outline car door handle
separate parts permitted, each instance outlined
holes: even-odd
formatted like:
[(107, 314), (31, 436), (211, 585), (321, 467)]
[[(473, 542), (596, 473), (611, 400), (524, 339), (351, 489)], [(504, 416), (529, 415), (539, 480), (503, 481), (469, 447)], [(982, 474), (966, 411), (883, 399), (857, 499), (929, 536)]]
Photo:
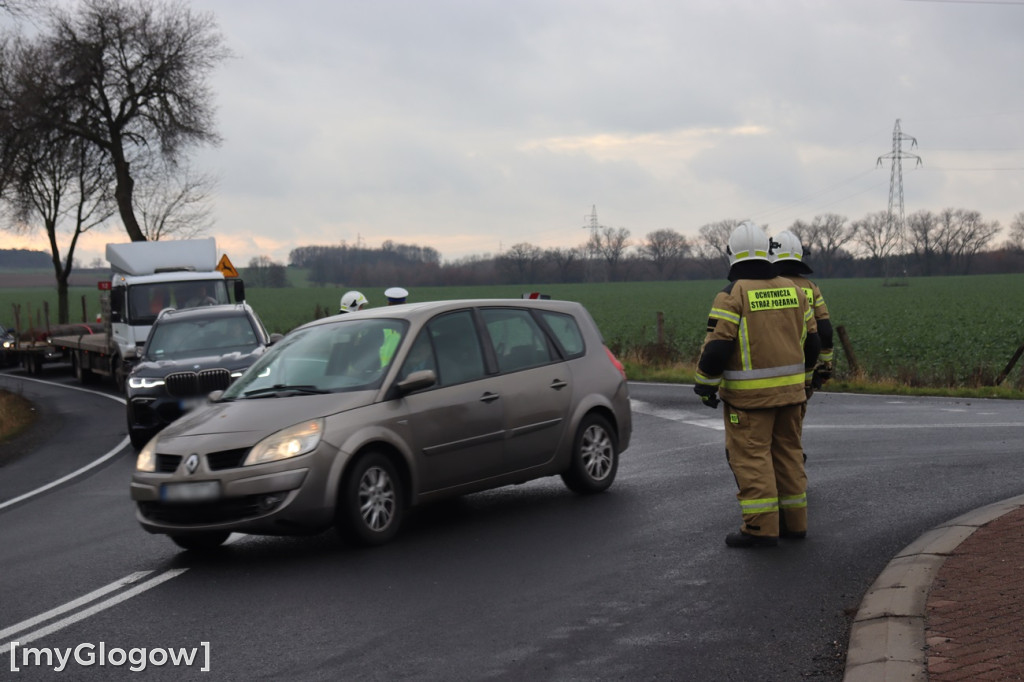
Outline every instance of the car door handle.
[(498, 399), (500, 397), (499, 394), (489, 392), (485, 392), (480, 399), (483, 402), (488, 403)]
[(562, 380), (557, 379), (552, 381), (550, 387), (556, 390), (559, 390), (567, 386), (569, 384), (567, 382)]

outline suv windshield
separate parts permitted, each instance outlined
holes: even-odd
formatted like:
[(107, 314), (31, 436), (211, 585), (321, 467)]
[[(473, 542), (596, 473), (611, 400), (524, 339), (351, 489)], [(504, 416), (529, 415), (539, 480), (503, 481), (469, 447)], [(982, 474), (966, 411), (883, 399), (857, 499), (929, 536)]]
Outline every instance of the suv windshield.
[(396, 319), (370, 319), (364, 320), (339, 321), (335, 324), (311, 327), (290, 334), (257, 362), (244, 376), (232, 384), (224, 394), (224, 398), (266, 397), (273, 394), (292, 395), (304, 393), (337, 392), (372, 389), (379, 386), (406, 331), (408, 322)]
[(260, 343), (247, 315), (232, 315), (218, 318), (176, 319), (169, 317), (160, 321), (154, 327), (145, 348), (145, 358), (154, 361), (195, 357), (206, 355), (220, 355), (233, 352), (248, 353), (255, 349)]

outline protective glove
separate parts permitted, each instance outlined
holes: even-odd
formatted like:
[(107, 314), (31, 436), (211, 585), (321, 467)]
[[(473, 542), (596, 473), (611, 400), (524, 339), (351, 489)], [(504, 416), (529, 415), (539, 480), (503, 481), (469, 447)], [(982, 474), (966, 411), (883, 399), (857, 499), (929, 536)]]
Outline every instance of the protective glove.
[(717, 387), (700, 384), (696, 384), (694, 387), (694, 392), (700, 397), (703, 404), (713, 409), (717, 408), (720, 403), (717, 393)]
[(832, 378), (832, 367), (831, 363), (823, 363), (814, 369), (812, 380), (812, 386), (816, 389), (821, 389), (825, 383)]

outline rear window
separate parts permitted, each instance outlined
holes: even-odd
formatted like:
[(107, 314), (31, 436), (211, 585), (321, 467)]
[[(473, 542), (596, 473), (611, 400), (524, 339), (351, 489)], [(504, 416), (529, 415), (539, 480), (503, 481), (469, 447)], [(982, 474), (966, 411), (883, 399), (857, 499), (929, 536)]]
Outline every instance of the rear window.
[(540, 315), (551, 331), (567, 358), (577, 357), (583, 355), (585, 348), (582, 334), (574, 317), (570, 315), (548, 311), (539, 311)]
[(490, 308), (481, 311), (501, 372), (510, 372), (546, 364), (552, 361), (551, 349), (544, 333), (528, 310), (520, 309)]

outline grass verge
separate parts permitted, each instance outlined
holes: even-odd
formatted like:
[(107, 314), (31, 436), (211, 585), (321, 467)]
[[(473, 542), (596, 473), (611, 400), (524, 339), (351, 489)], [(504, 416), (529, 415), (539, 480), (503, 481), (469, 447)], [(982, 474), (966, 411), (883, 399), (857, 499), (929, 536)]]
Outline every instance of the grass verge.
[[(911, 386), (890, 378), (868, 378), (858, 379), (846, 377), (839, 377), (829, 382), (823, 391), (886, 395), (931, 396), (965, 398), (1024, 399), (1024, 391), (1013, 386), (937, 387), (933, 386)], [(655, 382), (693, 384), (695, 366), (683, 363), (659, 365), (642, 364), (634, 361), (623, 362), (629, 380)]]
[(30, 401), (19, 395), (0, 389), (0, 442), (10, 439), (30, 426), (36, 420), (36, 413)]

